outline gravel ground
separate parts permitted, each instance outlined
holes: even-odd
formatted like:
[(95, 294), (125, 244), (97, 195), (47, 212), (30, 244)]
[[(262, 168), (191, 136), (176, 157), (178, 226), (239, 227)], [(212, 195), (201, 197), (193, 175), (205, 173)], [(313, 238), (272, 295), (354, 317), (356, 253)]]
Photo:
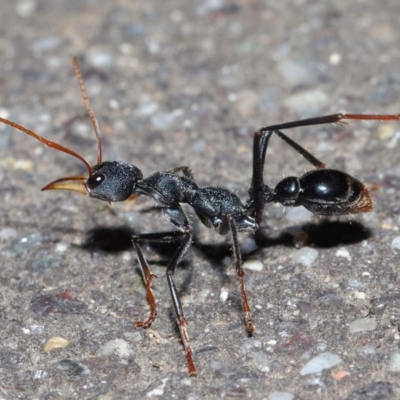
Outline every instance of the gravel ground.
[[(131, 322), (148, 314), (147, 300), (129, 239), (132, 232), (154, 232), (171, 229), (145, 198), (112, 206), (68, 192), (40, 192), (40, 188), (55, 178), (84, 172), (84, 166), (74, 158), (47, 148), (22, 133), (1, 125), (0, 130), (0, 282), (0, 399), (118, 399), (167, 398), (187, 399), (246, 398), (277, 400), (304, 399), (400, 399), (400, 293), (398, 289), (400, 172), (399, 161), (400, 123), (356, 123), (351, 126), (326, 126), (291, 130), (290, 135), (331, 167), (347, 170), (373, 187), (375, 210), (365, 215), (324, 220), (299, 209), (285, 210), (279, 206), (270, 205), (257, 235), (240, 235), (247, 263), (246, 282), (257, 326), (255, 335), (248, 339), (242, 322), (241, 305), (230, 249), (230, 240), (206, 229), (193, 217), (195, 242), (183, 266), (177, 269), (176, 282), (187, 314), (198, 378), (189, 378), (164, 275), (172, 246), (142, 246), (157, 277), (154, 287), (160, 310), (151, 330), (136, 329)], [(400, 3), (396, 0), (369, 1), (203, 0), (196, 2), (173, 0), (147, 2), (82, 0), (20, 0), (3, 4), (0, 10), (0, 114), (76, 150), (95, 164), (95, 141), (71, 66), (72, 56), (78, 55), (84, 79), (102, 131), (106, 159), (133, 162), (146, 174), (183, 165), (191, 166), (200, 185), (224, 185), (245, 199), (251, 176), (252, 132), (262, 126), (305, 117), (341, 112), (398, 113), (400, 109)], [(271, 186), (286, 175), (299, 175), (310, 168), (307, 162), (274, 137), (267, 156), (265, 178)]]

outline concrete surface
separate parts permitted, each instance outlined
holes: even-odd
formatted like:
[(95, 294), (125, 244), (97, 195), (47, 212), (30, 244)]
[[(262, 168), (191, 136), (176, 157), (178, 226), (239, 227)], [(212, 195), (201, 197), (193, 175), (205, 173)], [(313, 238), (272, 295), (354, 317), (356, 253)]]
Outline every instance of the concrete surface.
[[(131, 322), (148, 314), (147, 300), (129, 239), (131, 232), (151, 232), (171, 229), (146, 199), (112, 206), (67, 192), (40, 192), (40, 188), (57, 177), (86, 172), (78, 160), (47, 148), (22, 133), (8, 127), (0, 126), (0, 282), (0, 399), (45, 399), (244, 398), (277, 400), (300, 399), (400, 399), (399, 230), (400, 173), (399, 158), (400, 123), (356, 123), (351, 126), (326, 126), (291, 130), (290, 135), (331, 167), (347, 170), (373, 187), (375, 210), (370, 214), (326, 220), (295, 210), (270, 205), (257, 235), (240, 235), (246, 259), (262, 262), (249, 265), (262, 271), (247, 270), (246, 282), (258, 329), (253, 338), (247, 338), (242, 321), (240, 299), (231, 257), (229, 237), (219, 237), (194, 220), (196, 240), (183, 266), (175, 274), (187, 317), (198, 377), (189, 379), (164, 274), (171, 247), (143, 246), (157, 279), (154, 286), (160, 308), (151, 330), (135, 329)], [(182, 165), (191, 166), (200, 185), (225, 185), (245, 198), (251, 175), (252, 132), (261, 126), (311, 116), (347, 112), (398, 113), (400, 109), (400, 4), (397, 0), (367, 1), (173, 0), (151, 2), (80, 0), (22, 0), (5, 2), (0, 9), (0, 114), (75, 150), (96, 163), (95, 140), (71, 66), (72, 56), (78, 55), (84, 79), (103, 134), (105, 158), (128, 161), (140, 167), (145, 174)], [(283, 143), (274, 137), (267, 157), (265, 179), (272, 185), (286, 175), (299, 175), (311, 167)], [(294, 247), (295, 241), (303, 243), (301, 250)]]

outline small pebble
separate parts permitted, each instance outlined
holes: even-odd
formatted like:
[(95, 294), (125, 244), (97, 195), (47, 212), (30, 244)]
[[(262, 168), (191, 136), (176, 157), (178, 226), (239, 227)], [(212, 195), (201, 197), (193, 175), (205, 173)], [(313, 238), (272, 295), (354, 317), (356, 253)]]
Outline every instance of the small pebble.
[(391, 248), (394, 250), (400, 250), (400, 236), (396, 236), (392, 241), (391, 244)]
[(327, 106), (329, 102), (329, 98), (325, 92), (319, 89), (315, 89), (313, 90), (307, 90), (300, 92), (288, 97), (283, 103), (286, 107), (300, 115), (309, 115), (318, 114), (321, 110)]
[(61, 242), (56, 245), (55, 250), (57, 252), (63, 253), (64, 252), (68, 249), (68, 244)]
[(269, 394), (267, 399), (270, 400), (293, 400), (295, 397), (295, 395), (289, 392), (274, 392)]
[(246, 354), (250, 352), (253, 348), (261, 348), (262, 346), (261, 342), (252, 338), (245, 340), (241, 347), (242, 353), (242, 354)]
[(396, 129), (394, 125), (392, 124), (379, 124), (379, 126), (377, 129), (377, 134), (380, 140), (385, 141), (390, 139), (393, 138), (396, 133)]
[(363, 300), (366, 299), (366, 294), (365, 292), (355, 291), (353, 293), (354, 298), (357, 299)]
[(249, 117), (254, 115), (258, 101), (258, 96), (255, 92), (248, 90), (244, 90), (236, 94), (237, 98), (236, 97), (235, 107), (241, 117), (245, 118), (249, 118)]
[(0, 239), (10, 239), (15, 237), (16, 235), (17, 237), (17, 232), (15, 229), (7, 227), (0, 229)]
[(75, 376), (81, 375), (85, 370), (82, 366), (75, 362), (71, 360), (65, 359), (67, 360), (61, 360), (57, 365), (57, 369), (61, 371), (65, 371), (68, 375)]
[(300, 371), (300, 375), (304, 376), (305, 375), (321, 372), (322, 370), (331, 368), (336, 365), (342, 362), (342, 359), (336, 354), (329, 352), (324, 352), (315, 357), (308, 361)]
[(278, 70), (281, 75), (286, 82), (290, 85), (295, 86), (303, 85), (315, 83), (315, 78), (312, 71), (303, 63), (287, 59), (285, 59), (277, 65)]
[(329, 63), (332, 65), (337, 65), (341, 62), (342, 58), (341, 54), (336, 52), (329, 54)]
[(222, 288), (220, 292), (220, 299), (223, 303), (224, 302), (227, 300), (229, 293), (228, 289)]
[(140, 331), (135, 331), (133, 332), (124, 332), (124, 334), (123, 334), (126, 339), (133, 343), (138, 343), (142, 341), (143, 339), (143, 337)]
[(115, 339), (110, 341), (109, 341), (104, 344), (99, 348), (98, 352), (100, 356), (109, 356), (115, 354), (117, 355), (121, 358), (128, 358), (134, 354), (133, 350), (129, 343), (123, 339)]
[(260, 272), (263, 270), (264, 266), (262, 262), (258, 260), (249, 260), (243, 263), (243, 268), (249, 270), (253, 271)]
[(148, 96), (142, 96), (139, 107), (135, 110), (135, 113), (139, 116), (147, 117), (155, 113), (159, 108), (159, 107), (158, 103), (154, 101)]
[(357, 351), (362, 355), (366, 356), (371, 354), (375, 354), (376, 352), (376, 347), (372, 345), (367, 345), (360, 347)]
[(400, 372), (400, 353), (395, 353), (391, 355), (388, 366), (388, 370), (394, 372)]
[(109, 392), (102, 394), (97, 397), (96, 400), (114, 400), (116, 398), (113, 394), (112, 392)]
[(375, 330), (377, 326), (377, 322), (375, 318), (376, 317), (367, 317), (365, 318), (361, 318), (354, 321), (350, 324), (350, 328), (349, 328), (351, 333), (354, 333), (366, 331), (370, 331)]
[(51, 337), (47, 342), (44, 347), (44, 351), (47, 352), (53, 351), (53, 350), (67, 347), (70, 342), (66, 339), (61, 337)]
[(88, 52), (87, 57), (88, 62), (93, 66), (100, 69), (106, 69), (110, 67), (113, 63), (114, 62), (114, 58), (112, 54), (106, 51), (98, 50), (92, 50)]
[(146, 394), (147, 399), (148, 398), (156, 396), (162, 396), (164, 393), (165, 386), (168, 379), (169, 378), (165, 378), (161, 380), (161, 385), (150, 391)]
[(270, 357), (265, 351), (260, 351), (256, 353), (255, 357), (255, 361), (257, 369), (263, 372), (269, 372), (270, 370), (269, 364), (270, 358)]
[(350, 262), (352, 261), (352, 258), (349, 252), (345, 247), (340, 247), (336, 252), (336, 256), (338, 257), (342, 257), (346, 259)]
[(337, 380), (341, 380), (346, 378), (351, 375), (350, 374), (348, 371), (341, 369), (337, 371), (335, 371), (332, 375), (332, 377)]
[(15, 7), (15, 11), (20, 17), (25, 18), (26, 18), (32, 15), (36, 9), (36, 2), (33, 0), (19, 0), (21, 1), (17, 1)]
[[(8, 109), (4, 108), (1, 108), (0, 106), (0, 117), (4, 118), (5, 119), (9, 119), (10, 117), (10, 113)], [(5, 126), (1, 127), (4, 128), (4, 127)]]
[(292, 255), (292, 257), (293, 261), (301, 264), (308, 267), (312, 265), (314, 263), (318, 256), (318, 251), (312, 248), (308, 247), (304, 247), (299, 250), (294, 251)]
[(37, 53), (48, 52), (54, 50), (60, 46), (61, 42), (59, 38), (55, 36), (48, 36), (43, 38), (42, 38), (33, 42), (31, 47), (32, 51), (36, 52)]

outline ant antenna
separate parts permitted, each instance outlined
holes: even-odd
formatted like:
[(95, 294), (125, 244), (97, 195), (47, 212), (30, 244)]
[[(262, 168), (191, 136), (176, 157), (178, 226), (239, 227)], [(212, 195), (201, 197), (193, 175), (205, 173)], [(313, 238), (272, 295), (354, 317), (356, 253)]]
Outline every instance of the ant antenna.
[(93, 170), (92, 166), (89, 163), (86, 159), (77, 153), (72, 150), (57, 143), (49, 140), (44, 137), (38, 135), (34, 132), (14, 122), (0, 117), (0, 122), (1, 122), (14, 128), (27, 134), (36, 139), (47, 146), (54, 149), (68, 154), (80, 160), (84, 163), (88, 170), (89, 174), (92, 174)]
[[(93, 168), (85, 158), (74, 151), (53, 141), (49, 140), (22, 126), (10, 120), (0, 117), (0, 122), (1, 122), (27, 134), (49, 147), (68, 154), (82, 161), (85, 165), (90, 175), (92, 174)], [(78, 65), (77, 57), (73, 57), (73, 68), (78, 81), (84, 102), (87, 111), (95, 132), (97, 145), (97, 164), (102, 163), (102, 145), (99, 126), (97, 121), (91, 108), (89, 100)]]
[(86, 109), (93, 126), (95, 132), (97, 145), (97, 164), (101, 164), (102, 160), (102, 145), (99, 126), (97, 121), (92, 110), (87, 92), (81, 75), (78, 63), (77, 57), (75, 55), (73, 58), (73, 68), (79, 84), (82, 95)]

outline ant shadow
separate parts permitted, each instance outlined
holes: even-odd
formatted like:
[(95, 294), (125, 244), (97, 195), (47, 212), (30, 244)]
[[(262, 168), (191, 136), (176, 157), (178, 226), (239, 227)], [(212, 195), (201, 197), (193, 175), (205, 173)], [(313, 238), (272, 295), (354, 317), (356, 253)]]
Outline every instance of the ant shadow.
[[(372, 231), (357, 221), (334, 221), (324, 220), (318, 223), (308, 223), (294, 228), (307, 233), (307, 245), (317, 248), (329, 248), (358, 243), (372, 236)], [(134, 251), (130, 237), (136, 233), (133, 229), (127, 226), (113, 227), (114, 228), (98, 226), (87, 233), (86, 241), (80, 247), (89, 251), (99, 251), (114, 254), (125, 251)], [(232, 277), (227, 273), (227, 269), (234, 266), (228, 266), (223, 262), (225, 258), (232, 256), (232, 246), (229, 242), (215, 245), (211, 244), (203, 244), (196, 240), (196, 229), (194, 229), (194, 235), (192, 247), (196, 249), (208, 260), (214, 275), (219, 276), (220, 286), (231, 283)], [(253, 258), (265, 248), (275, 246), (294, 247), (293, 227), (287, 227), (278, 237), (271, 237), (265, 233), (266, 228), (259, 228), (254, 235), (258, 248), (251, 252), (243, 255), (243, 259)], [(146, 244), (151, 248), (151, 252), (147, 252), (146, 257), (150, 265), (157, 265), (166, 266), (174, 255), (180, 243), (180, 238), (167, 243), (156, 243), (150, 242)], [(181, 284), (178, 290), (179, 296), (186, 295), (192, 286), (193, 274), (193, 268)], [(239, 294), (231, 299), (232, 306), (239, 310), (243, 309)], [(184, 260), (179, 266), (180, 269), (190, 268), (190, 257)], [(152, 251), (162, 257), (156, 260), (151, 260)], [(169, 317), (173, 322), (174, 316), (171, 310)], [(140, 268), (135, 266), (136, 272), (141, 275)]]
[[(301, 230), (307, 234), (307, 245), (316, 248), (331, 248), (358, 243), (371, 237), (373, 232), (358, 221), (337, 221), (323, 220), (317, 223), (308, 223), (295, 227), (297, 231)], [(133, 250), (131, 238), (136, 232), (128, 226), (112, 227), (99, 226), (88, 232), (84, 243), (80, 247), (89, 251), (100, 251), (106, 253), (115, 254), (120, 252)], [(230, 267), (224, 265), (224, 258), (232, 256), (232, 244), (228, 242), (214, 245), (200, 243), (196, 238), (196, 229), (195, 229), (192, 247), (197, 250), (208, 260), (211, 267), (219, 276), (224, 283), (231, 279), (225, 271)], [(286, 228), (278, 237), (272, 237), (265, 233), (265, 228), (258, 229), (254, 236), (258, 248), (250, 253), (243, 254), (243, 259), (254, 258), (263, 249), (275, 246), (283, 246), (289, 248), (294, 248), (293, 226)], [(155, 265), (167, 266), (177, 249), (181, 239), (180, 238), (167, 243), (146, 242), (146, 246), (150, 247), (152, 252), (160, 256), (158, 260), (151, 260), (151, 253), (145, 254), (150, 265)], [(190, 267), (190, 256), (180, 264), (178, 268), (185, 268)], [(187, 281), (183, 283), (182, 288), (189, 288), (192, 274), (188, 275)]]
[[(262, 227), (257, 230), (254, 237), (258, 247), (265, 248), (276, 246), (295, 247), (293, 239), (293, 229), (307, 233), (307, 246), (318, 248), (332, 248), (340, 246), (359, 243), (371, 237), (373, 232), (358, 221), (334, 221), (324, 220), (318, 223), (308, 223), (294, 227), (287, 227), (278, 237), (271, 237), (264, 233), (265, 228)], [(99, 251), (113, 254), (133, 249), (131, 240), (131, 236), (137, 234), (132, 228), (127, 226), (111, 227), (98, 226), (87, 232), (86, 239), (84, 243), (78, 247), (91, 251)], [(193, 242), (192, 247), (197, 248), (212, 262), (219, 263), (226, 257), (231, 255), (231, 243), (224, 243), (215, 245), (209, 244), (203, 244), (196, 240), (196, 232), (194, 232)], [(181, 239), (179, 238), (166, 243), (161, 243), (147, 242), (153, 251), (162, 256), (168, 258), (175, 253), (176, 247), (170, 244), (179, 244)], [(255, 250), (252, 255), (260, 250)]]
[[(307, 238), (306, 245), (315, 248), (332, 248), (345, 245), (349, 245), (359, 243), (371, 237), (373, 232), (358, 221), (339, 221), (323, 220), (318, 223), (306, 223), (299, 226), (295, 226), (296, 230), (301, 231), (307, 234)], [(292, 232), (294, 227), (288, 227), (276, 238), (272, 238), (260, 233), (262, 232), (262, 228), (257, 231), (255, 237), (256, 242), (259, 247), (268, 247), (280, 245), (287, 247), (295, 247)]]

